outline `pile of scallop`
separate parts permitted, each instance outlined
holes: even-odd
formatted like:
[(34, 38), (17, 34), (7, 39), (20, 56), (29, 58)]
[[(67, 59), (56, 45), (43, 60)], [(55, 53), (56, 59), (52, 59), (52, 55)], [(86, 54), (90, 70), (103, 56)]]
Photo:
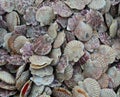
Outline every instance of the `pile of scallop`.
[(120, 0), (0, 0), (0, 97), (120, 97)]

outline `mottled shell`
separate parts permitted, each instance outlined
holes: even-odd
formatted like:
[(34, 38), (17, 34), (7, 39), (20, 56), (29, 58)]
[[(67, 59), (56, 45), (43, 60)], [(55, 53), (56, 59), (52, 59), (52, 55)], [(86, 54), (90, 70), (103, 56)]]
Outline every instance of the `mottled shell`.
[(15, 78), (9, 73), (5, 71), (0, 71), (0, 80), (1, 80), (7, 83), (8, 84), (15, 84)]
[(48, 34), (51, 38), (55, 39), (57, 35), (58, 24), (55, 22), (53, 24), (52, 23), (48, 29)]
[(72, 89), (73, 97), (89, 97), (86, 91), (82, 89), (78, 86), (76, 86)]
[(104, 89), (101, 89), (100, 94), (100, 96), (98, 97), (117, 97), (116, 93), (111, 89), (106, 89), (108, 88)]
[(87, 24), (81, 21), (80, 23), (79, 21), (79, 23), (75, 29), (73, 33), (74, 33), (77, 38), (82, 41), (88, 41), (92, 36), (93, 31), (90, 25)]
[(72, 97), (72, 93), (71, 95), (70, 91), (67, 90), (67, 89), (59, 87), (57, 89), (57, 87), (53, 89), (53, 96), (56, 97)]
[(104, 8), (105, 4), (106, 6), (106, 1), (104, 0), (92, 0), (92, 1), (88, 6), (89, 8), (97, 10)]
[(31, 74), (34, 75), (41, 77), (48, 76), (48, 75), (52, 75), (53, 73), (53, 67), (51, 66), (46, 66), (46, 67), (39, 69), (35, 70), (37, 69), (30, 68)]
[(103, 54), (105, 57), (106, 62), (109, 63), (113, 63), (115, 59), (116, 55), (116, 51), (114, 49), (107, 45), (101, 45), (99, 48), (98, 53)]
[(112, 24), (111, 24), (109, 29), (110, 37), (113, 37), (111, 38), (115, 37), (115, 36), (117, 32), (118, 25), (117, 20), (114, 19), (112, 22)]
[(52, 62), (53, 59), (50, 58), (46, 56), (42, 56), (32, 55), (29, 59), (31, 63), (31, 64), (35, 65), (39, 67), (44, 67), (48, 65)]
[(100, 87), (98, 83), (95, 79), (90, 78), (86, 78), (83, 83), (86, 90), (90, 97), (99, 97), (100, 95)]
[(14, 10), (15, 5), (14, 4), (15, 0), (0, 0), (1, 7), (4, 11), (8, 12), (12, 12), (13, 8)]
[(31, 90), (31, 91), (28, 97), (36, 97), (40, 95), (41, 93), (42, 95), (42, 91), (43, 92), (45, 87), (43, 85), (39, 86), (38, 86), (34, 84), (33, 83)]
[(64, 31), (60, 32), (59, 32), (53, 44), (53, 48), (58, 48), (63, 44), (65, 39), (65, 35)]
[(101, 88), (107, 88), (109, 83), (109, 78), (107, 74), (103, 74), (98, 81), (99, 84)]
[(54, 75), (51, 75), (43, 77), (35, 76), (34, 74), (34, 76), (30, 78), (36, 85), (49, 85), (53, 82), (54, 78)]
[(18, 14), (16, 13), (18, 12), (13, 11), (12, 12), (7, 14), (6, 16), (6, 20), (8, 27), (11, 32), (14, 31), (14, 27), (20, 24), (20, 19)]
[(113, 19), (112, 15), (108, 14), (110, 13), (105, 13), (105, 18), (107, 26), (108, 26), (109, 28), (112, 23)]
[(68, 42), (64, 50), (64, 54), (67, 56), (69, 61), (73, 61), (76, 62), (84, 55), (83, 48), (84, 50), (84, 46), (82, 42), (75, 40), (71, 40), (73, 41)]
[(16, 81), (16, 88), (19, 90), (21, 90), (23, 85), (24, 85), (29, 78), (30, 74), (29, 70), (25, 71), (24, 71), (21, 75)]
[(40, 8), (39, 8), (36, 13), (36, 19), (39, 23), (40, 21), (41, 26), (49, 25), (55, 17), (54, 12), (52, 8), (48, 6), (44, 6)]

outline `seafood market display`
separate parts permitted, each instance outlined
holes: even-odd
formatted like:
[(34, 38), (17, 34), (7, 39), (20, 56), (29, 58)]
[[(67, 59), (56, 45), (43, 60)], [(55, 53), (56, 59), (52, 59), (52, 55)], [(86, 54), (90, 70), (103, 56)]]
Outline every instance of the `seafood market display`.
[(120, 0), (0, 0), (0, 97), (120, 97)]

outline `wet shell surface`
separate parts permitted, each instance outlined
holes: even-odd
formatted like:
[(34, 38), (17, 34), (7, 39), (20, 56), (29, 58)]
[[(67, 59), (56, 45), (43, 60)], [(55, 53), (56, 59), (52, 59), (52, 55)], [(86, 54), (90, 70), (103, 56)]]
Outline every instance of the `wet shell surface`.
[(67, 56), (69, 61), (72, 61), (77, 62), (80, 58), (81, 57), (84, 55), (83, 48), (84, 50), (84, 46), (82, 42), (75, 40), (71, 40), (73, 41), (68, 42), (64, 50), (64, 54)]
[(88, 6), (89, 8), (97, 10), (104, 8), (105, 4), (106, 6), (106, 1), (104, 0), (92, 0), (92, 1)]
[(116, 93), (111, 89), (101, 89), (100, 93), (100, 97), (117, 97)]
[[(90, 97), (99, 97), (100, 95), (100, 87), (98, 82), (94, 79), (90, 78), (86, 78), (83, 83), (85, 88), (87, 92)], [(92, 88), (91, 89), (91, 87), (92, 87)]]
[(73, 97), (89, 97), (86, 91), (82, 89), (78, 86), (76, 86), (72, 89)]
[(58, 87), (57, 89), (57, 87), (53, 89), (53, 97), (72, 97), (72, 93), (71, 95), (70, 91), (66, 90), (68, 89)]
[(36, 13), (36, 19), (39, 23), (40, 21), (41, 26), (49, 25), (55, 17), (54, 12), (52, 8), (48, 6), (44, 6), (44, 7), (39, 8)]
[(50, 85), (52, 83), (54, 79), (54, 75), (51, 75), (43, 77), (35, 76), (31, 77), (30, 79), (37, 85)]
[(0, 80), (1, 80), (7, 83), (8, 84), (15, 84), (15, 78), (9, 73), (5, 71), (0, 71)]
[(88, 41), (92, 36), (93, 31), (90, 25), (87, 24), (83, 22), (79, 22), (79, 23), (75, 29), (73, 33), (74, 33), (74, 34), (79, 40), (84, 41)]
[(60, 32), (59, 32), (54, 42), (53, 47), (54, 48), (58, 48), (63, 44), (65, 39), (65, 35), (64, 31)]
[(6, 21), (8, 25), (8, 27), (11, 32), (14, 31), (14, 27), (20, 24), (20, 19), (18, 13), (14, 11), (12, 11), (12, 12), (7, 14), (6, 17)]

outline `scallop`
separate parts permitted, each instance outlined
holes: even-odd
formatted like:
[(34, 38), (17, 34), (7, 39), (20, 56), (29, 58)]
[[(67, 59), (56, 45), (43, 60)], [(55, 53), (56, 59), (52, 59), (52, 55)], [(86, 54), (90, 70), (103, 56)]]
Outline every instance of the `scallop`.
[(46, 66), (46, 67), (39, 69), (35, 70), (37, 69), (30, 68), (31, 74), (34, 75), (42, 77), (50, 75), (54, 74), (53, 73), (53, 67), (51, 66)]
[(50, 58), (46, 56), (44, 56), (32, 55), (29, 59), (31, 63), (31, 64), (35, 65), (39, 67), (44, 67), (48, 65), (52, 62), (53, 59)]
[(65, 39), (65, 35), (64, 31), (60, 32), (59, 32), (53, 44), (53, 48), (58, 48), (64, 43)]
[(36, 20), (41, 23), (39, 24), (42, 26), (49, 25), (55, 17), (55, 16), (54, 12), (52, 8), (48, 6), (44, 6), (40, 8), (39, 8), (36, 13)]
[(111, 89), (105, 88), (107, 89), (101, 89), (100, 93), (100, 97), (117, 97), (116, 93)]
[(71, 92), (64, 88), (60, 87), (57, 87), (53, 89), (53, 96), (56, 97), (72, 97), (72, 96)]
[(106, 3), (106, 1), (104, 0), (92, 0), (92, 1), (89, 5), (88, 3), (88, 7), (92, 9), (99, 10), (105, 7)]
[(83, 50), (84, 48), (84, 46), (82, 42), (75, 40), (71, 40), (73, 41), (68, 42), (64, 50), (64, 54), (67, 56), (69, 61), (77, 62), (84, 54)]
[(95, 79), (90, 78), (86, 78), (83, 83), (85, 88), (87, 92), (90, 97), (99, 97), (100, 95), (100, 87), (98, 83)]
[[(86, 91), (82, 89), (78, 86), (76, 86), (72, 89), (73, 97), (89, 97)], [(97, 96), (96, 95), (96, 97), (97, 97)]]
[(0, 80), (1, 80), (9, 84), (15, 84), (15, 78), (9, 73), (5, 71), (0, 71)]
[(11, 32), (14, 31), (14, 27), (20, 24), (20, 19), (18, 14), (16, 13), (18, 12), (13, 11), (12, 12), (7, 14), (6, 17), (6, 21), (8, 25), (8, 28)]
[(105, 59), (108, 64), (113, 63), (115, 59), (116, 55), (116, 51), (114, 49), (107, 45), (101, 45), (98, 50), (98, 53), (103, 54)]
[(78, 24), (73, 32), (74, 34), (79, 40), (84, 41), (88, 41), (92, 36), (93, 31), (90, 25), (87, 24), (81, 21), (82, 22), (78, 22), (80, 23)]
[(49, 85), (53, 82), (54, 78), (54, 75), (51, 75), (43, 77), (35, 76), (34, 74), (34, 76), (30, 78), (36, 85)]

